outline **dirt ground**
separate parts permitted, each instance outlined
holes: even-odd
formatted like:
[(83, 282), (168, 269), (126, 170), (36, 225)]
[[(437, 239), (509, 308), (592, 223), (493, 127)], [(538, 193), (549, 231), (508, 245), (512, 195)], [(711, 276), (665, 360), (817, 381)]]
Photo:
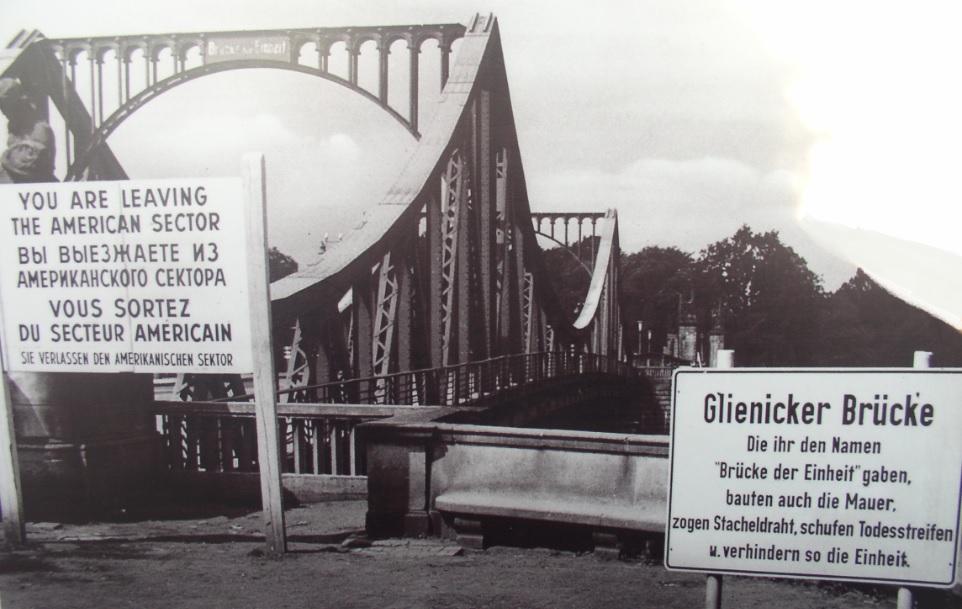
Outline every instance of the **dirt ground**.
[[(0, 605), (3, 609), (162, 608), (307, 608), (311, 607), (368, 608), (589, 608), (593, 607), (684, 608), (704, 607), (705, 581), (702, 575), (666, 571), (662, 566), (641, 560), (604, 560), (585, 552), (495, 546), (484, 551), (465, 551), (444, 539), (368, 541), (362, 534), (365, 502), (343, 501), (299, 507), (286, 512), (289, 552), (279, 558), (265, 555), (260, 513), (243, 510), (198, 515), (169, 514), (163, 519), (69, 525), (30, 522), (26, 548), (0, 550)], [(789, 607), (801, 609), (851, 609), (895, 607), (895, 589), (761, 578), (725, 577), (723, 607)], [(947, 592), (920, 594), (918, 606), (962, 609), (962, 598)]]

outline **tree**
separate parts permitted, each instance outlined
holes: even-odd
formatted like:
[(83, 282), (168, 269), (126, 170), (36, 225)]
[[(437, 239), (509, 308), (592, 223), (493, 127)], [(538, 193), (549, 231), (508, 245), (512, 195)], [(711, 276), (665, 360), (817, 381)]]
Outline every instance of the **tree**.
[(823, 322), (821, 349), (822, 365), (837, 366), (910, 366), (914, 350), (932, 351), (939, 365), (962, 365), (962, 333), (927, 313), (908, 304), (890, 293), (859, 269), (853, 277), (839, 288), (828, 300)]
[[(635, 254), (621, 254), (621, 316), (624, 325), (625, 343), (630, 351), (643, 350), (660, 351), (665, 342), (666, 335), (677, 327), (678, 294), (691, 292), (692, 255), (676, 248), (649, 246)], [(545, 266), (561, 305), (570, 315), (579, 311), (589, 287), (590, 277), (585, 265), (590, 266), (590, 258), (580, 261), (572, 252), (580, 251), (584, 254), (591, 251), (592, 245), (597, 245), (597, 238), (587, 237), (578, 249), (577, 244), (569, 250), (559, 247), (544, 251)], [(637, 325), (642, 320), (643, 328), (640, 343)], [(647, 337), (648, 330), (652, 331), (651, 342)]]
[[(569, 248), (562, 246), (544, 250), (542, 256), (546, 271), (562, 310), (573, 319), (579, 314), (590, 286), (591, 278), (591, 267), (590, 252), (597, 248), (600, 239), (596, 237), (585, 237), (580, 244), (575, 244)], [(582, 258), (578, 257), (577, 252), (582, 252)]]
[(818, 352), (817, 332), (825, 298), (820, 279), (809, 269), (805, 260), (779, 239), (777, 232), (755, 233), (747, 226), (743, 226), (731, 237), (713, 244), (701, 252), (694, 266), (696, 270), (695, 289), (701, 319), (710, 319), (709, 310), (720, 304), (724, 316), (726, 347), (735, 349), (739, 363), (746, 365), (774, 366), (811, 365), (816, 363)]
[[(691, 255), (676, 248), (649, 246), (634, 254), (623, 254), (621, 259), (622, 297), (622, 314), (626, 343), (631, 351), (650, 351), (661, 351), (666, 335), (677, 327), (678, 298), (681, 293), (686, 299), (693, 286), (690, 279), (693, 261)], [(643, 324), (642, 337), (638, 335), (637, 321)], [(647, 337), (647, 331), (653, 332), (651, 342)]]
[(273, 283), (278, 280), (297, 271), (298, 269), (298, 263), (291, 257), (281, 252), (275, 247), (271, 247), (268, 253), (269, 281)]

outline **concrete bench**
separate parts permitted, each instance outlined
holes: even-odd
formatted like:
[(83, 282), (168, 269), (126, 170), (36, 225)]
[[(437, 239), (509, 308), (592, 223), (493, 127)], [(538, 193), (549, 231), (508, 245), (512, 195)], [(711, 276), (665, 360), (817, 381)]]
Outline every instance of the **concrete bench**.
[(654, 501), (646, 505), (627, 505), (605, 500), (591, 501), (501, 493), (493, 494), (470, 492), (453, 492), (436, 497), (435, 507), (442, 513), (451, 515), (451, 525), (460, 544), (473, 549), (481, 549), (485, 547), (483, 519), (491, 517), (579, 525), (591, 528), (596, 554), (608, 557), (616, 557), (620, 554), (619, 545), (623, 534), (629, 532), (660, 533), (664, 531), (665, 521), (665, 505)]

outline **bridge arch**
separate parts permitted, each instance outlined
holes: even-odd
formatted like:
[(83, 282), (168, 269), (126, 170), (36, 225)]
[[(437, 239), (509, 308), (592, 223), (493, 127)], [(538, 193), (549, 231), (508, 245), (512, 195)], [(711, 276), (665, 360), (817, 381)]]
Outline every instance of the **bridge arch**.
[[(111, 134), (138, 110), (162, 94), (188, 82), (210, 75), (233, 71), (249, 69), (276, 69), (300, 73), (323, 79), (344, 86), (379, 106), (416, 138), (420, 137), (419, 133), (412, 131), (412, 124), (395, 109), (380, 103), (378, 97), (366, 90), (350, 83), (336, 75), (298, 64), (269, 61), (245, 60), (241, 61), (209, 64), (177, 73), (156, 83), (131, 97), (100, 124), (93, 134), (89, 144), (78, 155), (67, 171), (65, 181), (75, 181), (83, 178), (88, 167)], [(151, 53), (163, 51), (166, 47), (157, 47)]]
[[(68, 179), (117, 179), (127, 177), (106, 146), (106, 139), (117, 126), (149, 100), (189, 80), (228, 70), (274, 68), (298, 71), (341, 85), (376, 103), (416, 138), (420, 138), (419, 115), (421, 89), (418, 85), (422, 74), (431, 74), (418, 64), (423, 45), (432, 40), (438, 43), (440, 58), (437, 67), (442, 88), (447, 79), (453, 43), (465, 34), (464, 24), (438, 24), (434, 25), (356, 27), (144, 35), (61, 39), (31, 38), (23, 55), (43, 56), (40, 61), (24, 61), (41, 65), (46, 74), (31, 76), (56, 103), (65, 119), (65, 134), (58, 139), (68, 143)], [(366, 88), (358, 82), (358, 63), (361, 46), (374, 43), (373, 71)], [(390, 102), (388, 97), (389, 73), (407, 72), (406, 105), (396, 93)], [(348, 67), (341, 76), (328, 69), (333, 45), (344, 44)], [(388, 61), (398, 41), (405, 43), (408, 61)], [(308, 64), (300, 60), (307, 45), (313, 46), (317, 60)], [(85, 78), (82, 89), (88, 97), (86, 102), (78, 89), (78, 76)], [(89, 76), (85, 76), (81, 66), (89, 63)], [(87, 171), (92, 162), (98, 166), (96, 171)], [(134, 78), (139, 71), (145, 72), (143, 78)], [(403, 113), (396, 108), (406, 106)]]

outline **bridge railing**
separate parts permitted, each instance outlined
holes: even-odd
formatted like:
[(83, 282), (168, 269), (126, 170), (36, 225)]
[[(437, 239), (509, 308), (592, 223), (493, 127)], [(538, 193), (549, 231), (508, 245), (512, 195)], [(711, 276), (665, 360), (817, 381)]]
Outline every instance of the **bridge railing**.
[(577, 352), (555, 351), (505, 356), (436, 369), (425, 369), (372, 377), (329, 382), (323, 384), (285, 389), (278, 393), (282, 401), (306, 403), (340, 404), (464, 405), (524, 385), (572, 375), (599, 373), (633, 377), (638, 374), (630, 364), (596, 354)]
[[(638, 374), (629, 364), (594, 354), (569, 352), (548, 352), (507, 356), (433, 370), (420, 370), (368, 378), (339, 381), (279, 391), (278, 422), (282, 440), (282, 469), (284, 473), (335, 476), (366, 476), (365, 450), (354, 433), (358, 424), (433, 405), (463, 405), (500, 395), (509, 397), (513, 389), (556, 378), (597, 373), (631, 376)], [(231, 472), (258, 472), (254, 402), (241, 400), (254, 397), (243, 396), (232, 401), (187, 402), (183, 401), (154, 401), (152, 409), (162, 441), (163, 468), (170, 471)]]
[[(163, 469), (173, 471), (226, 472), (258, 472), (255, 408), (253, 402), (200, 402), (156, 401), (152, 409), (161, 436)], [(366, 476), (363, 447), (355, 440), (356, 425), (369, 421), (385, 418), (412, 410), (410, 406), (371, 406), (278, 404), (278, 422), (281, 439), (281, 463), (283, 473), (341, 476)]]
[(637, 369), (639, 373), (650, 379), (670, 380), (675, 370), (679, 367), (692, 365), (691, 361), (665, 354), (657, 353), (643, 353), (631, 356), (630, 360), (633, 367)]

